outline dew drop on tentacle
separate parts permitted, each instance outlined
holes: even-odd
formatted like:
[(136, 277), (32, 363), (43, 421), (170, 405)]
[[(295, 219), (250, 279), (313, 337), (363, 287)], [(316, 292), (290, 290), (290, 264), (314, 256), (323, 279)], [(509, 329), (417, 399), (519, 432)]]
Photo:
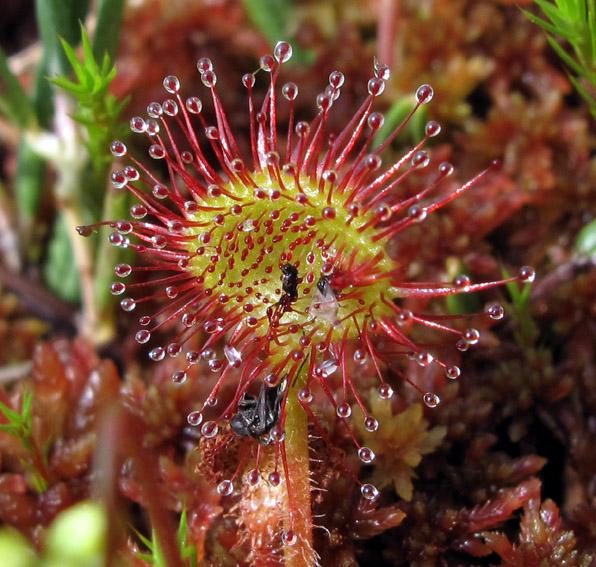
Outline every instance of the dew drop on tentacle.
[(270, 434), (271, 441), (275, 443), (279, 443), (285, 440), (285, 431), (281, 426), (277, 425), (271, 429)]
[(361, 493), (363, 498), (367, 500), (373, 500), (377, 498), (379, 494), (378, 490), (373, 484), (368, 483), (361, 486)]
[(375, 454), (370, 448), (363, 446), (358, 451), (358, 455), (361, 461), (366, 464), (369, 464), (373, 462), (376, 456)]
[(258, 470), (254, 469), (251, 469), (246, 475), (246, 481), (249, 485), (254, 486), (258, 486), (260, 483), (261, 479), (261, 475)]
[(179, 111), (178, 105), (175, 100), (169, 99), (165, 101), (162, 103), (163, 112), (169, 116), (173, 117), (177, 115)]
[(173, 382), (177, 384), (181, 384), (185, 382), (187, 378), (187, 373), (184, 371), (177, 371), (172, 374), (172, 378)]
[(210, 371), (214, 373), (217, 373), (222, 370), (222, 369), (224, 365), (223, 361), (222, 361), (218, 359), (213, 359), (208, 361), (208, 366)]
[(336, 413), (338, 417), (342, 419), (346, 419), (350, 417), (352, 413), (352, 409), (350, 405), (348, 403), (344, 402), (339, 404), (336, 409)]
[(416, 99), (418, 103), (422, 104), (426, 104), (430, 102), (434, 96), (434, 92), (431, 86), (427, 84), (423, 84), (417, 89), (416, 94)]
[[(287, 82), (282, 88), (282, 95), (289, 101), (295, 100), (298, 94), (298, 86), (292, 82)], [(252, 77), (252, 75), (249, 76)]]
[(124, 311), (129, 312), (134, 310), (136, 306), (136, 303), (134, 299), (130, 298), (123, 298), (120, 303), (121, 307)]
[(286, 530), (282, 533), (282, 543), (287, 546), (292, 546), (296, 544), (298, 538), (294, 531), (290, 529)]
[(110, 147), (110, 150), (113, 156), (117, 157), (121, 157), (125, 155), (127, 151), (126, 145), (123, 143), (119, 141), (113, 141)]
[(154, 159), (164, 159), (167, 155), (163, 147), (157, 144), (153, 144), (149, 149), (148, 152), (150, 156)]
[(163, 81), (163, 85), (166, 91), (173, 94), (177, 93), (180, 89), (180, 84), (179, 79), (175, 76), (171, 75), (166, 77), (165, 77)]
[(149, 352), (149, 358), (154, 361), (160, 361), (164, 359), (165, 358), (166, 350), (162, 347), (156, 347)]
[(274, 56), (276, 60), (280, 63), (284, 63), (288, 61), (292, 56), (292, 49), (291, 45), (287, 42), (283, 41), (279, 41), (276, 45), (274, 49)]
[(377, 431), (379, 427), (379, 423), (377, 419), (371, 416), (367, 416), (364, 420), (364, 424), (365, 428), (368, 432), (373, 432)]
[(136, 204), (138, 205), (133, 205), (130, 209), (130, 213), (133, 219), (138, 220), (143, 219), (148, 213), (147, 209), (144, 205)]
[(487, 313), (491, 319), (495, 320), (499, 320), (503, 318), (505, 312), (504, 308), (500, 305), (495, 305), (488, 307), (487, 312)]
[(470, 279), (467, 275), (463, 274), (455, 277), (453, 281), (453, 285), (457, 288), (466, 291), (468, 290), (471, 284), (471, 280)]
[(231, 480), (224, 480), (219, 483), (217, 487), (217, 491), (220, 495), (224, 496), (228, 496), (232, 494), (234, 489), (233, 484)]
[(379, 395), (381, 399), (391, 399), (394, 393), (393, 389), (388, 384), (384, 383), (378, 387), (378, 389)]
[(217, 435), (219, 429), (217, 423), (213, 421), (208, 421), (202, 424), (201, 430), (201, 434), (206, 438), (212, 438)]
[(211, 70), (205, 70), (201, 75), (201, 80), (204, 85), (209, 88), (215, 87), (215, 86), (217, 82), (217, 75)]
[(452, 174), (454, 170), (454, 168), (452, 164), (448, 162), (442, 162), (439, 166), (438, 170), (440, 175), (443, 177), (446, 177)]
[(406, 326), (410, 325), (413, 321), (413, 315), (411, 311), (407, 310), (401, 310), (396, 317), (397, 324), (400, 326)]
[(201, 75), (205, 72), (213, 69), (213, 65), (211, 60), (206, 57), (202, 57), (197, 63), (197, 68)]
[(519, 269), (518, 276), (522, 283), (532, 283), (535, 279), (536, 274), (534, 269), (530, 266), (524, 266)]
[(243, 75), (242, 80), (242, 84), (247, 88), (252, 88), (254, 85), (256, 81), (255, 77), (253, 73), (247, 73)]
[(151, 338), (151, 334), (149, 331), (145, 330), (141, 330), (136, 333), (135, 338), (138, 343), (143, 344), (147, 343), (150, 339)]
[(268, 54), (263, 56), (260, 59), (260, 67), (263, 71), (270, 72), (272, 71), (275, 66), (275, 59), (272, 55)]
[(169, 196), (169, 192), (166, 186), (158, 183), (159, 184), (154, 185), (152, 189), (152, 195), (156, 198), (161, 200), (165, 199)]
[(193, 411), (188, 414), (187, 419), (188, 422), (190, 426), (196, 427), (200, 425), (202, 423), (203, 417), (202, 413), (199, 411)]
[[(385, 119), (383, 115), (379, 112), (372, 112), (368, 118), (367, 123), (369, 127), (373, 133), (380, 129), (384, 125)], [(377, 155), (373, 157), (378, 157)], [(372, 157), (374, 156), (369, 156)]]
[(136, 167), (132, 167), (131, 165), (127, 165), (122, 171), (122, 172), (128, 181), (138, 181), (140, 176), (139, 171)]
[(480, 338), (480, 334), (478, 330), (477, 329), (469, 328), (464, 331), (463, 338), (469, 345), (474, 345), (478, 343)]
[(440, 124), (434, 120), (430, 120), (425, 126), (425, 131), (426, 135), (430, 137), (434, 137), (440, 134), (442, 128)]
[(130, 121), (130, 129), (135, 133), (144, 133), (147, 129), (147, 125), (145, 121), (142, 117), (133, 117)]
[(430, 162), (430, 157), (427, 151), (422, 150), (415, 153), (411, 162), (413, 167), (418, 168), (423, 168), (427, 166)]
[(420, 352), (422, 353), (417, 353), (414, 358), (418, 365), (422, 367), (426, 367), (430, 365), (434, 360), (433, 356), (429, 353)]
[(92, 227), (88, 226), (77, 226), (76, 229), (79, 235), (84, 237), (88, 237), (92, 235), (94, 231)]
[(281, 477), (280, 473), (277, 470), (270, 472), (267, 477), (267, 480), (270, 486), (275, 487), (276, 487), (280, 486), (281, 482)]
[(193, 365), (198, 363), (200, 361), (201, 357), (199, 352), (197, 351), (190, 351), (186, 353), (186, 359), (189, 365)]
[(126, 277), (131, 274), (132, 270), (132, 268), (129, 264), (123, 263), (116, 265), (114, 269), (115, 274), (119, 277)]
[(147, 113), (150, 118), (152, 118), (156, 119), (163, 115), (163, 109), (161, 105), (157, 102), (151, 102), (147, 107)]
[(408, 210), (408, 217), (411, 221), (416, 223), (421, 222), (427, 218), (427, 212), (426, 208), (419, 205), (412, 205)]
[(385, 81), (389, 80), (391, 76), (391, 71), (389, 66), (384, 64), (379, 63), (375, 57), (374, 64), (374, 72), (376, 77)]
[(111, 175), (111, 182), (113, 186), (117, 189), (121, 189), (126, 186), (127, 182), (127, 178), (125, 176), (121, 171), (115, 170)]
[(301, 403), (305, 403), (307, 404), (311, 402), (312, 402), (313, 398), (310, 389), (306, 387), (299, 390), (298, 389), (297, 395), (298, 399)]
[(151, 136), (156, 136), (160, 131), (160, 127), (156, 120), (154, 119), (149, 119), (147, 120), (146, 129), (147, 133)]
[(110, 290), (111, 294), (116, 295), (120, 295), (125, 292), (126, 288), (126, 285), (121, 282), (113, 282), (110, 286)]
[(423, 394), (423, 400), (426, 406), (430, 408), (434, 408), (437, 407), (440, 402), (440, 398), (435, 394), (430, 392)]

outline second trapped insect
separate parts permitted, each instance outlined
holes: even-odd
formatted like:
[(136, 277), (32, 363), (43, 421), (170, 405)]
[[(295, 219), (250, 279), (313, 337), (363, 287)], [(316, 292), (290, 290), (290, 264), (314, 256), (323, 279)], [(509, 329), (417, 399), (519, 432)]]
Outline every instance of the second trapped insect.
[(238, 413), (232, 418), (230, 425), (233, 432), (238, 436), (251, 437), (255, 438), (264, 444), (268, 444), (268, 437), (265, 437), (279, 421), (280, 415), (281, 404), (286, 387), (287, 381), (285, 376), (276, 386), (269, 386), (263, 381), (257, 399), (244, 397), (238, 402)]

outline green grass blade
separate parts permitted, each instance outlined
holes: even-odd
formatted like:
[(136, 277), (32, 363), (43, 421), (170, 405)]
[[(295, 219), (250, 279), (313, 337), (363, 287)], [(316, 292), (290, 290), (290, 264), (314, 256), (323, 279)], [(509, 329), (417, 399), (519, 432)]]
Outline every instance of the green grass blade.
[(68, 74), (70, 70), (68, 59), (60, 44), (59, 37), (63, 38), (71, 45), (76, 46), (80, 40), (80, 33), (79, 22), (85, 19), (89, 8), (90, 0), (36, 0), (36, 15), (45, 55), (49, 60), (49, 70), (51, 74)]
[(575, 34), (556, 26), (537, 16), (527, 11), (522, 12), (527, 16), (529, 20), (543, 28), (547, 32), (553, 35), (561, 37), (570, 41), (575, 38)]
[(584, 75), (584, 69), (561, 47), (554, 38), (548, 36), (547, 38), (551, 46), (563, 60), (573, 71), (579, 75)]
[(97, 23), (93, 43), (93, 53), (96, 61), (103, 61), (105, 53), (109, 56), (111, 61), (115, 61), (119, 44), (123, 18), (124, 4), (124, 0), (100, 0), (97, 10)]

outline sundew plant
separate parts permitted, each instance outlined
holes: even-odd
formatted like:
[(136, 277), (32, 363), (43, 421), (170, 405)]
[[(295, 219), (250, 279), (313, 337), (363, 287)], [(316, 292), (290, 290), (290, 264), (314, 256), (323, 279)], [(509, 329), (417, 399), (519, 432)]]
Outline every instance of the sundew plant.
[[(125, 166), (112, 174), (112, 185), (136, 197), (128, 218), (78, 228), (81, 235), (89, 236), (96, 226), (108, 224), (115, 229), (109, 240), (115, 246), (134, 250), (139, 262), (117, 264), (111, 290), (127, 313), (141, 312), (136, 342), (148, 346), (148, 357), (157, 363), (167, 357), (176, 359), (172, 380), (180, 384), (188, 380), (192, 366), (200, 365), (199, 381), (214, 375), (213, 385), (203, 404), (188, 415), (188, 424), (200, 431), (202, 451), (210, 456), (218, 493), (225, 497), (274, 498), (271, 539), (279, 539), (284, 554), (313, 564), (309, 433), (324, 441), (325, 451), (360, 488), (362, 499), (375, 502), (379, 489), (357, 475), (328, 432), (330, 418), (340, 424), (363, 465), (374, 463), (376, 453), (360, 441), (361, 428), (373, 434), (380, 425), (355, 379), (364, 377), (382, 400), (392, 398), (396, 381), (407, 381), (430, 409), (441, 403), (437, 392), (424, 390), (409, 375), (402, 361), (440, 369), (449, 380), (457, 379), (461, 372), (450, 352), (465, 351), (480, 341), (480, 330), (467, 324), (471, 316), (418, 312), (405, 307), (406, 302), (483, 290), (509, 282), (531, 282), (535, 272), (525, 265), (514, 278), (473, 284), (463, 273), (451, 281), (427, 282), (410, 280), (408, 264), (390, 255), (387, 243), (478, 184), (498, 165), (495, 161), (462, 186), (442, 191), (442, 182), (454, 171), (451, 163), (441, 163), (427, 187), (408, 197), (400, 193), (400, 185), (431, 162), (425, 144), (442, 130), (436, 121), (427, 122), (424, 137), (395, 162), (383, 163), (383, 153), (418, 109), (434, 97), (430, 85), (419, 86), (410, 114), (379, 146), (373, 142), (385, 119), (373, 106), (390, 76), (390, 68), (375, 61), (366, 97), (338, 132), (329, 130), (328, 121), (345, 79), (335, 70), (317, 100), (314, 118), (309, 122), (298, 120), (294, 109), (299, 87), (291, 81), (281, 84), (282, 66), (293, 56), (290, 44), (279, 41), (272, 55), (262, 56), (258, 71), (243, 76), (250, 133), (250, 155), (242, 155), (217, 91), (218, 76), (209, 58), (200, 59), (197, 66), (215, 117), (213, 124), (204, 116), (202, 99), (186, 92), (175, 75), (164, 78), (165, 100), (148, 104), (146, 117), (132, 117), (129, 127), (148, 140), (148, 158), (135, 156), (121, 141), (112, 142), (111, 151)], [(479, 321), (499, 320), (504, 308), (493, 304), (475, 318)], [(268, 87), (261, 101), (254, 92), (255, 82), (267, 78)], [(419, 329), (426, 329), (436, 340), (421, 343)], [(143, 309), (156, 300), (162, 300), (157, 312)], [(277, 120), (281, 107), (289, 117), (283, 125)]]

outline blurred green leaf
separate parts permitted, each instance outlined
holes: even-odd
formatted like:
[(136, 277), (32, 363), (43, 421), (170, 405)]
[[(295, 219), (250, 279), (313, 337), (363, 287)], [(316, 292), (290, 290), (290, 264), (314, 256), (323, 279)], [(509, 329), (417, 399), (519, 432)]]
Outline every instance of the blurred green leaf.
[(36, 13), (39, 30), (44, 49), (44, 57), (48, 75), (59, 74), (66, 75), (69, 71), (69, 64), (67, 56), (60, 44), (59, 38), (61, 37), (71, 45), (77, 45), (80, 40), (80, 22), (86, 18), (89, 8), (90, 0), (36, 0)]
[(36, 214), (38, 209), (45, 178), (46, 170), (45, 162), (30, 146), (26, 140), (20, 140), (17, 161), (17, 168), (14, 181), (15, 197), (22, 232), (25, 236), (25, 249), (29, 255), (35, 252), (27, 243), (30, 239)]
[(32, 567), (38, 563), (34, 549), (27, 538), (13, 528), (3, 527), (0, 530), (0, 557), (2, 557), (2, 562), (5, 567)]
[(596, 220), (593, 220), (585, 225), (579, 233), (575, 245), (575, 250), (580, 253), (592, 258), (596, 256)]
[[(517, 342), (520, 346), (533, 347), (540, 331), (532, 316), (530, 306), (530, 295), (532, 284), (528, 282), (522, 286), (516, 281), (505, 284), (511, 298), (511, 303), (506, 305), (506, 309), (511, 315), (512, 319), (516, 322), (518, 327), (514, 332)], [(503, 268), (503, 274), (504, 278), (510, 278), (509, 272)]]
[(124, 5), (124, 0), (100, 0), (97, 9), (97, 21), (93, 43), (93, 53), (96, 61), (105, 60), (104, 57), (107, 54), (111, 60), (115, 60), (120, 40), (121, 28), (123, 19)]
[[(481, 293), (477, 292), (471, 293), (467, 292), (448, 295), (444, 298), (448, 313), (452, 315), (460, 315), (477, 313), (481, 311), (482, 307)], [(446, 271), (447, 281), (453, 281), (459, 275), (467, 275), (463, 262), (459, 258), (453, 257), (449, 257), (446, 263)]]
[(45, 277), (48, 287), (60, 297), (66, 300), (74, 303), (80, 301), (80, 288), (78, 267), (73, 260), (74, 256), (71, 243), (71, 235), (67, 229), (65, 222), (61, 214), (56, 221), (52, 235), (48, 247), (48, 256), (45, 268)]
[[(411, 112), (415, 105), (415, 98), (411, 95), (407, 95), (398, 99), (389, 109), (385, 114), (385, 120), (383, 125), (376, 133), (373, 142), (373, 148), (377, 147), (383, 143), (403, 122)], [(403, 127), (407, 136), (397, 140), (401, 143), (418, 142), (425, 136), (425, 127), (428, 116), (427, 111), (425, 106), (420, 106)]]
[[(292, 17), (293, 5), (292, 0), (241, 0), (250, 19), (268, 41), (273, 48), (278, 41), (287, 39), (289, 24)], [(305, 64), (313, 62), (314, 58), (314, 54), (303, 50), (297, 46), (293, 46), (293, 58), (289, 61), (298, 64)]]
[(33, 106), (18, 79), (9, 69), (7, 59), (2, 49), (0, 47), (0, 112), (4, 114), (9, 120), (16, 124), (19, 128), (24, 129), (33, 128), (37, 122)]
[(83, 567), (100, 567), (105, 565), (105, 558), (107, 542), (108, 518), (104, 507), (95, 501), (87, 500), (78, 503), (61, 512), (55, 519), (47, 531), (45, 545), (47, 558), (50, 565), (75, 565)]

